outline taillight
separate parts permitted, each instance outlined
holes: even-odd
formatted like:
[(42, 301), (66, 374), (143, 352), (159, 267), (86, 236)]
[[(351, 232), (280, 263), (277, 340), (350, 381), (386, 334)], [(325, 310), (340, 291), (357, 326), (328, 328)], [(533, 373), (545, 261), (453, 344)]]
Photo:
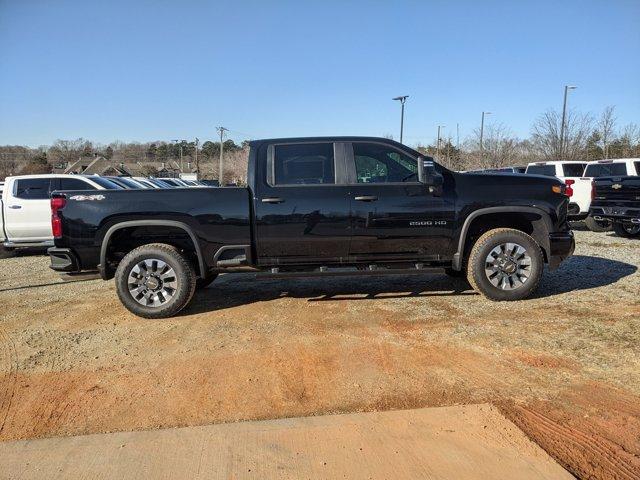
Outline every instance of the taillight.
[(594, 181), (591, 181), (591, 200), (593, 201), (596, 197), (596, 187)]
[(571, 187), (575, 182), (575, 180), (569, 180), (569, 179), (565, 181), (566, 188), (565, 189), (565, 195), (568, 197), (572, 197), (573, 193), (574, 193), (572, 187)]
[(58, 213), (64, 207), (66, 203), (66, 199), (63, 197), (53, 197), (50, 202), (51, 210), (51, 221), (53, 237), (58, 238), (62, 237), (62, 222), (60, 217)]

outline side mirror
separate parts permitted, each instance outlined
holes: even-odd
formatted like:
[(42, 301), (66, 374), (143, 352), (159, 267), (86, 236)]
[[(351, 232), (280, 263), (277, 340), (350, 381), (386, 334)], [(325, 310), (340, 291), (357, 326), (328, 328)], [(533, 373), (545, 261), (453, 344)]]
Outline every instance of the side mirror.
[(434, 163), (432, 159), (423, 157), (418, 157), (418, 181), (430, 187), (439, 187), (443, 185), (444, 181), (443, 177), (435, 168)]

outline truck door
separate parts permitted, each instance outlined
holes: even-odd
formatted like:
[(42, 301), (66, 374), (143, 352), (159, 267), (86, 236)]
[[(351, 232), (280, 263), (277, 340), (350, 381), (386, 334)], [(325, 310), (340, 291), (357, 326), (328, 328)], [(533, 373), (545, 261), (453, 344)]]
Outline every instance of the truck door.
[(452, 240), (454, 225), (454, 206), (453, 189), (449, 187), (452, 180), (445, 175), (443, 187), (434, 188), (418, 182), (416, 158), (388, 144), (372, 142), (353, 142), (347, 167), (350, 185), (350, 207), (352, 223), (352, 238), (349, 255), (359, 261), (408, 260), (437, 260), (451, 258), (454, 248)]
[(52, 239), (50, 202), (51, 184), (52, 178), (19, 178), (14, 180), (13, 188), (6, 194), (5, 215), (5, 229), (9, 242), (40, 242)]
[(336, 180), (344, 169), (343, 155), (336, 155), (334, 142), (312, 142), (263, 145), (258, 153), (254, 197), (256, 251), (258, 264), (315, 263), (319, 262), (336, 263), (346, 260), (349, 248), (350, 230), (348, 187)]

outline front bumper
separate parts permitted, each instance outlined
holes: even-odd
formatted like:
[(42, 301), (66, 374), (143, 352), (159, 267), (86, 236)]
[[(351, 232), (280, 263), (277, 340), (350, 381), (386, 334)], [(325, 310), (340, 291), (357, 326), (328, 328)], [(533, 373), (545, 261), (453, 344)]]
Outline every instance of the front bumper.
[(61, 272), (76, 272), (80, 271), (80, 267), (79, 262), (75, 254), (69, 248), (62, 248), (52, 247), (47, 250), (51, 260), (50, 269)]
[(566, 232), (558, 232), (549, 234), (549, 248), (550, 252), (548, 262), (549, 268), (552, 270), (558, 267), (560, 263), (573, 254), (575, 247), (575, 242), (574, 235), (572, 231)]

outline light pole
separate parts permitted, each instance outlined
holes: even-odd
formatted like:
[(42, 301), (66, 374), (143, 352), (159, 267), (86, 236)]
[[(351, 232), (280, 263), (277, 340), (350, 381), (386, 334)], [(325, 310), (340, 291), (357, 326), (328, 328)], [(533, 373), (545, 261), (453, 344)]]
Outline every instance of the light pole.
[(404, 142), (403, 141), (403, 127), (404, 111), (404, 107), (407, 97), (408, 99), (408, 94), (404, 96), (399, 96), (392, 99), (395, 101), (400, 101), (401, 105), (401, 113), (400, 134), (400, 143)]
[(570, 85), (565, 85), (564, 90), (564, 97), (562, 117), (561, 123), (560, 138), (560, 161), (564, 155), (565, 134), (566, 124), (566, 113), (568, 93), (569, 90), (572, 90), (578, 87)]
[(488, 115), (493, 113), (491, 112), (487, 112), (483, 111), (482, 114), (481, 124), (480, 137), (480, 149), (481, 155), (483, 152), (483, 139), (484, 127), (484, 123), (485, 115)]
[(436, 151), (437, 149), (437, 155), (439, 158), (440, 148), (441, 130), (441, 129), (445, 127), (445, 125), (438, 125), (437, 142)]

